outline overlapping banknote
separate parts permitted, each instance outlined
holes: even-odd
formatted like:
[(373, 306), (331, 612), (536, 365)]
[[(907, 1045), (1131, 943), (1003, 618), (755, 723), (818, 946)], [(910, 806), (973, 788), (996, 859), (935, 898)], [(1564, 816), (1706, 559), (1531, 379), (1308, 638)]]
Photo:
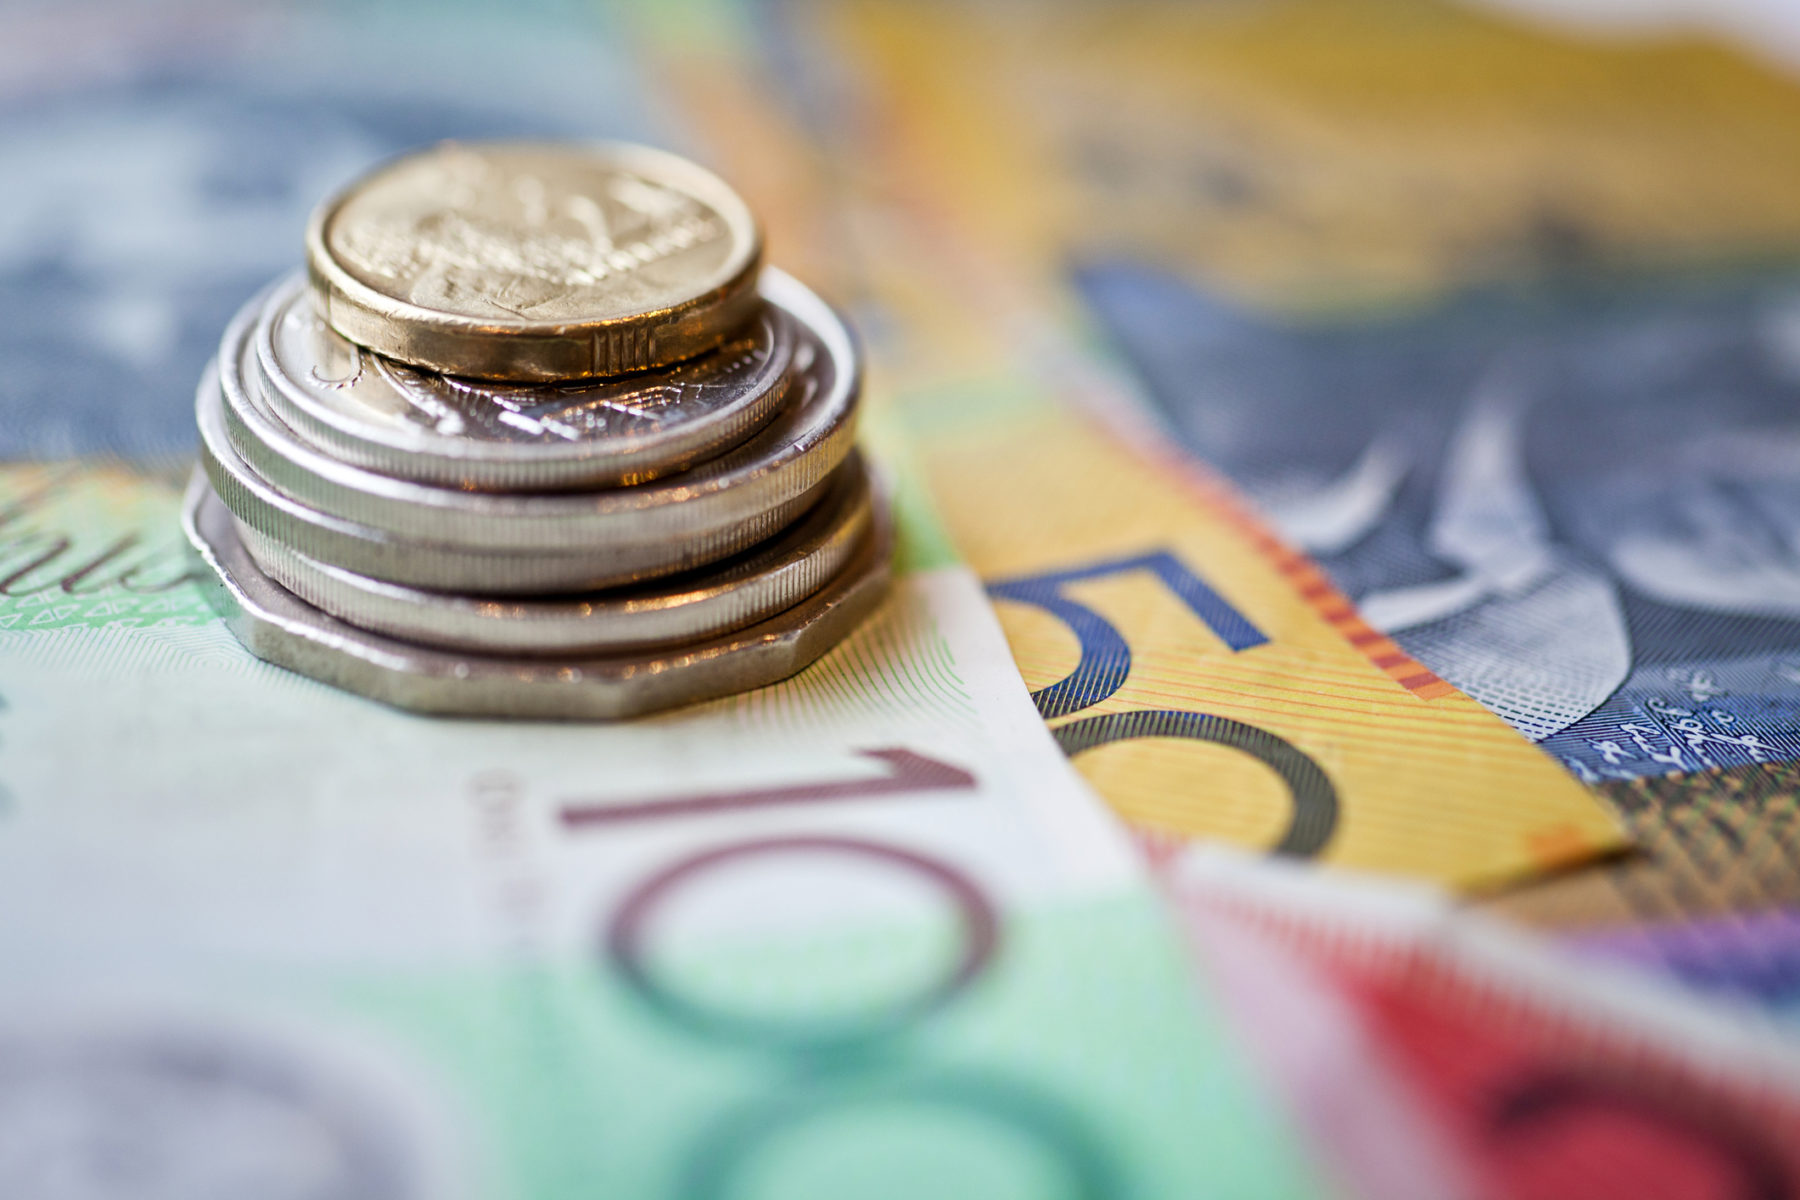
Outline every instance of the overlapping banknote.
[[(1575, 1195), (1626, 1154), (1639, 1195), (1794, 1190), (1800, 1113), (1788, 1051), (1767, 1051), (1767, 1030), (1670, 993), (1617, 999), (1631, 977), (1357, 880), (1359, 870), (1475, 894), (1624, 853), (1666, 794), (1777, 796), (1758, 776), (1727, 794), (1702, 773), (1592, 790), (1561, 742), (1535, 749), (1495, 690), (1370, 601), (1370, 588), (1250, 471), (1179, 420), (1331, 442), (1358, 393), (1229, 426), (1237, 393), (1195, 404), (1132, 378), (1096, 333), (1100, 270), (1213, 179), (1205, 158), (1278, 146), (1231, 116), (1170, 179), (1133, 178), (1119, 142), (1193, 124), (1158, 91), (1162, 70), (1229, 97), (1232, 83), (1305, 131), (1277, 84), (1302, 67), (1319, 6), (1138, 10), (1097, 38), (1082, 9), (662, 6), (124, 6), (78, 2), (19, 10), (0, 51), (0, 458), (0, 1194), (51, 1197), (1194, 1197)], [(285, 265), (311, 202), (383, 155), (445, 137), (622, 137), (674, 146), (718, 166), (767, 214), (772, 252), (851, 310), (872, 351), (866, 450), (896, 488), (895, 591), (870, 622), (802, 675), (760, 691), (622, 725), (437, 720), (403, 714), (255, 661), (208, 605), (176, 519), (192, 449), (192, 386), (233, 309)], [(1376, 236), (1377, 271), (1234, 237), (1246, 275), (1220, 294), (1316, 325), (1352, 368), (1277, 354), (1291, 384), (1387, 369), (1364, 341), (1370, 294), (1415, 320), (1452, 289)], [(1438, 450), (1357, 448), (1355, 503), (1320, 500), (1318, 520), (1386, 522), (1393, 499), (1443, 467)], [(1525, 430), (1513, 391), (1547, 360), (1520, 352), (1483, 392), (1467, 454), (1485, 479), (1520, 474), (1483, 429)], [(1422, 28), (1564, 60), (1563, 43), (1444, 7), (1405, 5), (1411, 37)], [(1779, 234), (1779, 191), (1724, 186), (1751, 247)], [(1319, 52), (1345, 70), (1344, 30), (1399, 82), (1373, 0)], [(1182, 37), (1218, 37), (1243, 72), (1269, 42), (1272, 77), (1198, 71)], [(1789, 85), (1702, 54), (1731, 98), (1772, 104)], [(1483, 259), (1478, 225), (1444, 237), (1444, 262), (1473, 272)], [(1285, 869), (1196, 851), (1206, 841), (1296, 860)], [(1119, 186), (1109, 223), (1082, 207), (1095, 180)], [(1196, 380), (1243, 351), (1234, 334), (1193, 364)], [(1071, 100), (1038, 74), (1089, 82), (1108, 104)], [(1494, 657), (1527, 668), (1538, 620)], [(1507, 520), (1471, 512), (1474, 540), (1512, 537)], [(1137, 402), (1145, 392), (1186, 440), (1183, 454)], [(1656, 328), (1642, 353), (1704, 348)], [(1193, 262), (1157, 242), (1147, 256), (1177, 275)], [(1670, 218), (1712, 252), (1726, 233)], [(1545, 325), (1574, 346), (1578, 322), (1558, 309)], [(1184, 312), (1149, 332), (1196, 336)]]
[(1392, 1200), (1504, 1197), (1787, 1195), (1800, 1175), (1796, 1158), (1800, 1064), (1794, 1045), (1728, 1014), (1697, 1012), (1627, 974), (1582, 967), (1484, 916), (1451, 911), (1438, 896), (1389, 884), (1355, 887), (1283, 864), (1256, 863), (1188, 850), (1171, 871), (1171, 895), (1202, 963), (1270, 1079), (1307, 1130), (1343, 1193)]
[[(800, 130), (820, 187), (833, 189), (869, 301), (880, 308), (940, 513), (993, 592), (1022, 668), (1075, 761), (1130, 823), (1156, 840), (1199, 832), (1292, 852), (1307, 844), (1282, 803), (1307, 793), (1289, 774), (1186, 746), (1192, 719), (1129, 714), (1193, 710), (1275, 735), (1325, 769), (1347, 824), (1315, 849), (1324, 860), (1475, 885), (1614, 848), (1575, 797), (1581, 788), (1621, 817), (1634, 849), (1495, 900), (1497, 910), (1604, 952), (1784, 1008), (1795, 1001), (1795, 782), (1800, 576), (1794, 568), (1796, 245), (1800, 245), (1800, 87), (1777, 67), (1692, 26), (1593, 23), (1632, 6), (1278, 2), (1197, 8), (870, 3), (792, 7), (742, 81), (689, 66), (690, 88), (728, 141), (744, 134), (743, 97), (790, 80), (771, 125)], [(1265, 522), (1245, 537), (1338, 636), (1334, 648), (1401, 684), (1386, 709), (1337, 691), (1341, 677), (1288, 662), (1250, 681), (1255, 657), (1296, 645), (1231, 592), (1229, 554), (1179, 542), (1247, 507)], [(1142, 401), (1149, 456), (1107, 450), (1122, 391)], [(1249, 622), (1233, 636), (1171, 579), (1165, 554)], [(1521, 735), (1506, 747), (1463, 731), (1465, 695)], [(1379, 783), (1351, 785), (1355, 752), (1371, 754)], [(1432, 798), (1382, 811), (1413, 780)], [(1463, 859), (1457, 833), (1494, 857)], [(1548, 759), (1565, 785), (1534, 773)]]

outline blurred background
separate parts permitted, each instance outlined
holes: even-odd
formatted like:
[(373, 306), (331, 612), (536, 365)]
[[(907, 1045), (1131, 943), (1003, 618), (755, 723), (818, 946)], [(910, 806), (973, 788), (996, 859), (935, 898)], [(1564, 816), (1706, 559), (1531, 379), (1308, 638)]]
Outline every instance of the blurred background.
[[(387, 155), (444, 138), (624, 138), (670, 146), (714, 167), (743, 191), (768, 225), (769, 256), (849, 310), (871, 354), (868, 427), (878, 452), (903, 460), (921, 415), (974, 391), (1112, 413), (1206, 478), (1221, 477), (1413, 661), (1472, 697), (1618, 810), (1637, 849), (1576, 868), (1549, 838), (1540, 875), (1466, 902), (1587, 962), (1619, 964), (1782, 1038), (1800, 1021), (1800, 329), (1800, 6), (1788, 0), (1205, 0), (1182, 4), (1004, 0), (752, 0), (266, 3), (9, 0), (0, 17), (0, 458), (12, 463), (99, 462), (172, 488), (194, 456), (193, 386), (233, 310), (298, 258), (304, 218), (319, 198)], [(1283, 806), (1175, 802), (1219, 783), (1220, 761), (1144, 741), (1076, 761), (1146, 850), (1215, 841), (1266, 849)], [(1308, 1125), (1361, 1195), (1601, 1195), (1573, 1172), (1393, 1191), (1398, 1151), (1357, 1174), (1358, 1124), (1339, 1110), (1362, 1062), (1353, 1056), (1286, 1092), (1314, 1102)], [(1068, 672), (1070, 651), (1003, 596), (998, 614), (1039, 697)], [(950, 487), (908, 501), (908, 556), (923, 561), (932, 505), (958, 506)], [(1664, 1195), (1712, 1195), (1677, 1163)], [(1453, 1061), (1455, 1037), (1420, 1056)]]

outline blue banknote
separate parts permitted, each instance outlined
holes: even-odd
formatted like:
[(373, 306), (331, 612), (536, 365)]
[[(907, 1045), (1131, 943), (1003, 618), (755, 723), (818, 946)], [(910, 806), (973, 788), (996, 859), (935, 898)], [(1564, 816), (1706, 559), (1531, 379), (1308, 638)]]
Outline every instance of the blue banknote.
[(297, 264), (304, 219), (320, 198), (383, 156), (449, 137), (622, 137), (668, 141), (676, 136), (650, 107), (617, 39), (586, 7), (529, 0), (503, 11), (467, 5), (65, 5), (23, 9), (9, 21), (8, 45), (0, 60), (0, 301), (0, 458), (17, 460), (106, 455), (136, 460), (185, 458), (193, 452), (193, 385), (233, 310), (270, 279)]
[(1549, 926), (1626, 927), (1577, 940), (1583, 949), (1664, 970), (1693, 986), (1787, 1013), (1800, 999), (1792, 921), (1800, 869), (1794, 761), (1800, 758), (1800, 278), (1779, 271), (1545, 285), (1522, 294), (1471, 293), (1407, 314), (1301, 322), (1248, 311), (1153, 266), (1108, 260), (1079, 272), (1080, 289), (1137, 369), (1165, 423), (1194, 453), (1223, 468), (1412, 655), (1498, 713), (1615, 804), (1640, 844), (1639, 854), (1505, 897), (1499, 911)]
[(1152, 265), (1103, 259), (1078, 273), (1082, 294), (1115, 334), (1169, 428), (1197, 455), (1225, 470), (1350, 593), (1367, 617), (1440, 675), (1477, 697), (1590, 783), (1796, 759), (1800, 749), (1800, 278), (1777, 275), (1579, 282), (1522, 293), (1468, 293), (1419, 312), (1301, 321), (1249, 311)]

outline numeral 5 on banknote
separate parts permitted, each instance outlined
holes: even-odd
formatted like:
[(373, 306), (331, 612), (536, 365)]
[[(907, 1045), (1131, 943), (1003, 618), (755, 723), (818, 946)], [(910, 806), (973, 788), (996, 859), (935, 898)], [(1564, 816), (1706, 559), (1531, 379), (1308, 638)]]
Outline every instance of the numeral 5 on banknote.
[[(1068, 676), (1032, 694), (1046, 719), (1082, 712), (1115, 695), (1127, 681), (1132, 665), (1131, 645), (1117, 627), (1093, 609), (1071, 598), (1068, 589), (1072, 584), (1144, 572), (1165, 586), (1233, 653), (1267, 645), (1269, 638), (1171, 553), (1165, 551), (989, 584), (991, 596), (1039, 607), (1067, 625), (1079, 642), (1079, 658)], [(1272, 848), (1273, 853), (1305, 857), (1316, 855), (1332, 840), (1340, 805), (1331, 780), (1312, 758), (1292, 744), (1256, 725), (1192, 710), (1164, 709), (1113, 712), (1066, 722), (1053, 730), (1057, 742), (1070, 757), (1108, 745), (1147, 739), (1180, 739), (1229, 748), (1269, 769), (1286, 789), (1292, 811), (1284, 832)]]

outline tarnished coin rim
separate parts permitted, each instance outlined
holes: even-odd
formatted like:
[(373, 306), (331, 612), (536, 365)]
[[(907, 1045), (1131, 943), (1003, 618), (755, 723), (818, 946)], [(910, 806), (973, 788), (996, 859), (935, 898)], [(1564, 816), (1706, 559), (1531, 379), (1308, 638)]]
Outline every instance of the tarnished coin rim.
[(557, 548), (488, 548), (406, 537), (324, 513), (295, 500), (262, 477), (233, 447), (226, 416), (227, 408), (216, 361), (204, 373), (196, 395), (196, 423), (200, 436), (200, 463), (225, 505), (244, 524), (311, 557), (370, 577), (429, 589), (512, 595), (592, 591), (672, 574), (723, 559), (773, 535), (810, 506), (818, 492), (815, 486), (742, 520), (693, 537), (656, 540), (635, 544), (572, 540)]
[(608, 159), (621, 169), (668, 180), (711, 206), (729, 228), (734, 251), (691, 297), (668, 306), (627, 316), (578, 321), (542, 322), (481, 318), (432, 309), (380, 291), (355, 276), (330, 252), (329, 229), (344, 205), (371, 181), (416, 159), (443, 152), (444, 143), (403, 153), (381, 162), (325, 199), (311, 214), (305, 236), (308, 276), (320, 314), (348, 340), (408, 364), (450, 374), (529, 383), (601, 377), (669, 365), (711, 348), (753, 311), (762, 249), (762, 232), (747, 204), (722, 178), (695, 163), (662, 150), (626, 142), (556, 143), (455, 142), (470, 151), (535, 152)]
[(715, 637), (778, 614), (805, 599), (841, 570), (857, 550), (872, 526), (873, 485), (859, 455), (853, 453), (828, 483), (813, 508), (770, 540), (712, 567), (638, 587), (555, 598), (513, 598), (437, 592), (385, 582), (313, 560), (239, 522), (237, 534), (260, 569), (300, 599), (356, 627), (422, 645), (486, 653), (551, 654), (595, 654), (672, 645)]
[(836, 646), (872, 612), (888, 589), (893, 531), (878, 504), (872, 532), (851, 562), (819, 591), (778, 616), (709, 641), (656, 653), (556, 659), (483, 655), (433, 650), (359, 630), (305, 603), (261, 572), (237, 537), (230, 514), (198, 471), (182, 506), (184, 531), (218, 582), (218, 599), (232, 633), (256, 656), (320, 681), (403, 709), (444, 715), (597, 720), (623, 719), (766, 686), (795, 674)]
[[(304, 274), (298, 271), (274, 285), (256, 319), (251, 336), (265, 394), (276, 416), (303, 438), (343, 461), (383, 475), (439, 486), (498, 491), (551, 491), (639, 484), (688, 468), (729, 451), (755, 435), (781, 408), (791, 383), (797, 337), (794, 318), (778, 305), (767, 305), (767, 318), (774, 326), (775, 347), (755, 384), (736, 402), (669, 428), (574, 443), (531, 444), (464, 438), (404, 429), (385, 430), (372, 422), (363, 422), (320, 401), (303, 381), (293, 378), (276, 347), (277, 326), (296, 304), (311, 304)], [(761, 308), (751, 313), (748, 322), (765, 319)]]
[(797, 363), (787, 405), (746, 442), (691, 469), (638, 486), (578, 492), (524, 493), (471, 492), (394, 478), (346, 463), (311, 445), (276, 418), (265, 393), (243, 377), (245, 367), (261, 372), (254, 354), (245, 352), (269, 293), (260, 293), (245, 305), (224, 332), (217, 360), (228, 430), (234, 449), (258, 476), (291, 499), (328, 516), (404, 538), (475, 549), (564, 551), (573, 544), (637, 545), (704, 540), (810, 491), (843, 460), (853, 442), (862, 375), (853, 338), (830, 306), (790, 276), (770, 268), (764, 287), (772, 302), (796, 319), (801, 341), (796, 354), (822, 353), (832, 366), (831, 387), (809, 391), (806, 362)]

